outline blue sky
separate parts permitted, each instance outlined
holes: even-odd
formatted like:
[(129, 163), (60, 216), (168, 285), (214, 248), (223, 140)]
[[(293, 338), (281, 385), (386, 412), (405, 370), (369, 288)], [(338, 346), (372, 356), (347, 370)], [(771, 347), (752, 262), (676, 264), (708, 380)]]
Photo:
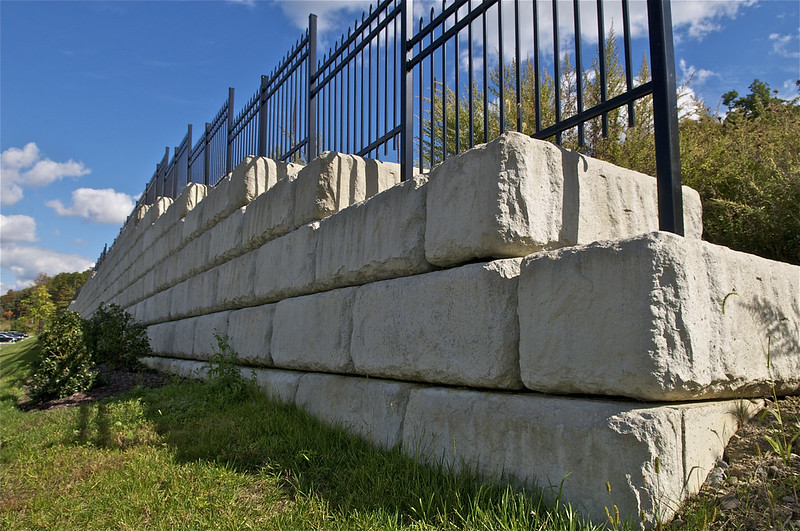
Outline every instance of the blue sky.
[[(198, 131), (224, 103), (229, 85), (236, 88), (236, 109), (257, 90), (260, 76), (269, 72), (302, 34), (310, 11), (319, 15), (321, 46), (329, 46), (370, 2), (333, 0), (191, 1), (26, 1), (0, 0), (0, 135), (1, 169), (0, 292), (25, 287), (41, 272), (79, 271), (91, 266), (107, 242), (111, 243), (165, 151), (181, 142), (189, 123)], [(693, 76), (688, 89), (715, 110), (723, 93), (733, 88), (743, 95), (754, 78), (760, 78), (786, 98), (795, 97), (794, 80), (800, 78), (800, 3), (795, 0), (688, 1), (673, 0), (676, 66), (680, 82)], [(426, 0), (416, 0), (420, 14), (432, 4)], [(642, 1), (633, 0), (634, 13), (644, 14)]]

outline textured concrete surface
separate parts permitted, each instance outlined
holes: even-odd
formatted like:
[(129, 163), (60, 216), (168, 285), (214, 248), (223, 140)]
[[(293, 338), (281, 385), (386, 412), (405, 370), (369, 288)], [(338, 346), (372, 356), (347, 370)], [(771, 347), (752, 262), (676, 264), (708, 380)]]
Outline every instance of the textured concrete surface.
[[(581, 393), (629, 397), (648, 400), (687, 400), (766, 396), (774, 380), (779, 393), (798, 392), (800, 382), (800, 267), (734, 251), (694, 239), (678, 237), (668, 233), (652, 233), (625, 240), (599, 243), (529, 256), (523, 263), (519, 284), (520, 353), (522, 379), (528, 389), (552, 393)], [(767, 362), (767, 346), (770, 352), (770, 368)]]
[(245, 308), (230, 312), (228, 327), (229, 345), (235, 350), (243, 363), (249, 365), (272, 366), (271, 348), (272, 328), (275, 305), (263, 305), (250, 308)]
[(345, 288), (327, 292), (282, 300), (276, 306), (274, 316), (271, 349), (273, 361), (277, 367), (313, 371), (343, 373), (351, 372), (353, 364), (350, 354), (350, 341), (352, 330), (352, 312), (357, 288)]
[[(618, 506), (621, 516), (637, 521), (642, 513), (650, 526), (658, 518), (664, 521), (673, 515), (680, 500), (698, 489), (697, 478), (704, 477), (722, 455), (728, 440), (735, 430), (734, 402), (715, 402), (674, 406), (661, 406), (591, 399), (560, 398), (543, 395), (513, 395), (441, 388), (430, 388), (411, 392), (403, 429), (403, 449), (427, 461), (469, 468), (488, 478), (504, 477), (550, 490), (553, 495), (561, 488), (562, 502), (568, 502), (598, 522), (606, 521), (604, 507)], [(606, 481), (612, 486), (612, 498), (607, 494)]]
[(351, 348), (355, 371), (359, 374), (415, 381), (509, 389), (521, 389), (519, 370), (518, 343), (519, 332), (516, 315), (517, 281), (521, 259), (508, 259), (482, 264), (475, 264), (438, 272), (372, 283), (359, 288), (354, 310), (352, 344)]
[(425, 259), (424, 239), (425, 227), (425, 179), (416, 178), (386, 190), (366, 201), (356, 204), (321, 222), (315, 256), (315, 273), (317, 288), (321, 290), (361, 284), (389, 278), (394, 278), (431, 271), (432, 267)]
[[(446, 267), (476, 259), (524, 256), (539, 250), (557, 248), (609, 238), (622, 238), (658, 229), (656, 180), (651, 177), (585, 157), (545, 141), (534, 140), (520, 133), (506, 133), (490, 143), (478, 146), (456, 157), (448, 159), (431, 171), (428, 186), (425, 245), (427, 260), (433, 264)], [(686, 236), (699, 238), (702, 233), (701, 207), (698, 193), (684, 186)]]
[(309, 373), (300, 378), (295, 401), (300, 408), (329, 424), (341, 427), (383, 448), (393, 448), (399, 446), (402, 440), (403, 421), (410, 391), (418, 387), (411, 384), (325, 374)]

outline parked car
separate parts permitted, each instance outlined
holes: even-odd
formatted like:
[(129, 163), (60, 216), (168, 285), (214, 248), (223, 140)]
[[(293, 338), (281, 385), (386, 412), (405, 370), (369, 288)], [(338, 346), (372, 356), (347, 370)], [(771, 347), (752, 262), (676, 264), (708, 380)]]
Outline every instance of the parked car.
[(12, 343), (18, 341), (20, 338), (7, 332), (0, 332), (0, 343)]

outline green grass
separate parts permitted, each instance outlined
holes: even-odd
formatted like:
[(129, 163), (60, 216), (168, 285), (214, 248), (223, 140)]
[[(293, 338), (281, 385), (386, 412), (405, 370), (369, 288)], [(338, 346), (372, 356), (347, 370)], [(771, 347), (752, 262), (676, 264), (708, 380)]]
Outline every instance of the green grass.
[(569, 506), (546, 504), (540, 496), (506, 487), (483, 485), (467, 473), (452, 474), (440, 467), (420, 466), (399, 451), (378, 451), (362, 441), (315, 421), (297, 408), (274, 403), (254, 393), (242, 399), (228, 399), (203, 382), (177, 382), (156, 390), (140, 389), (114, 399), (62, 410), (23, 412), (15, 407), (32, 360), (38, 355), (34, 338), (0, 350), (0, 421), (2, 428), (0, 463), (0, 528), (5, 529), (50, 528), (171, 529), (175, 528), (272, 529), (504, 529), (578, 530), (603, 528), (582, 520)]

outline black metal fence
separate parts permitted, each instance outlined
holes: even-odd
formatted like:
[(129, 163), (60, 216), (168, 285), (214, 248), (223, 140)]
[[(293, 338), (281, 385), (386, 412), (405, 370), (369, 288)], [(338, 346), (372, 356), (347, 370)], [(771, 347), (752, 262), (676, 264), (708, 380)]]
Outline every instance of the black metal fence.
[[(234, 91), (230, 88), (227, 100), (192, 148), (191, 127), (170, 161), (168, 148), (139, 202), (152, 203), (158, 195), (175, 197), (189, 181), (213, 185), (247, 155), (267, 156), (282, 161), (309, 161), (324, 149), (401, 162), (404, 180), (417, 168), (423, 172), (452, 156), (511, 129), (562, 144), (565, 134), (582, 146), (588, 128), (608, 134), (609, 114), (618, 109), (631, 127), (635, 120), (635, 101), (652, 96), (660, 229), (683, 234), (676, 84), (669, 0), (646, 0), (651, 80), (635, 81), (632, 60), (630, 0), (446, 0), (415, 21), (413, 0), (380, 0), (318, 60), (316, 16), (310, 15), (308, 30), (270, 74), (262, 76), (260, 87), (238, 114), (234, 114)], [(624, 87), (616, 91), (609, 88), (609, 48), (619, 40), (606, 23), (609, 11), (621, 15)], [(589, 56), (595, 75), (590, 79), (585, 75)], [(582, 25), (582, 16), (593, 19), (591, 26)]]

